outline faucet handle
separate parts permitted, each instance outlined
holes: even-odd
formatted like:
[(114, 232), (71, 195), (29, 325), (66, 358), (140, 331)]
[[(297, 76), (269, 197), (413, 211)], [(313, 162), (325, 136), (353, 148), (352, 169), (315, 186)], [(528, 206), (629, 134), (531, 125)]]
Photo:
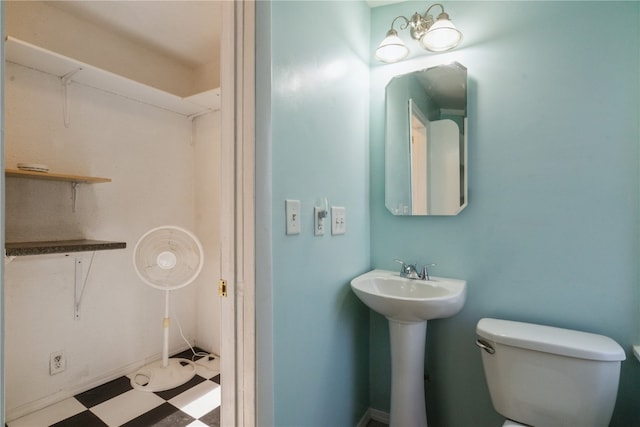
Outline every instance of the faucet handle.
[(394, 259), (394, 261), (400, 264), (401, 264), (401, 269), (403, 272), (406, 268), (406, 264), (407, 265), (404, 261), (398, 259)]
[(422, 271), (420, 274), (420, 278), (423, 280), (430, 280), (430, 278), (428, 268), (431, 267), (438, 265), (434, 263), (430, 263), (423, 266)]

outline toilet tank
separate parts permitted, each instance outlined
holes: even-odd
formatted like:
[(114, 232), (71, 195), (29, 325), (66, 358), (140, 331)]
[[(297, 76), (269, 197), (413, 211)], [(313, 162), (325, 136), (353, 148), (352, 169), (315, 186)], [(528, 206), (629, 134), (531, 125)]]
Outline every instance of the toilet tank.
[(502, 415), (517, 422), (538, 427), (549, 426), (558, 427), (565, 426), (569, 427), (608, 426), (614, 408), (618, 386), (621, 360), (625, 360), (625, 352), (615, 341), (605, 336), (565, 329), (526, 323), (486, 318), (479, 321), (476, 328), (486, 379), (494, 408)]

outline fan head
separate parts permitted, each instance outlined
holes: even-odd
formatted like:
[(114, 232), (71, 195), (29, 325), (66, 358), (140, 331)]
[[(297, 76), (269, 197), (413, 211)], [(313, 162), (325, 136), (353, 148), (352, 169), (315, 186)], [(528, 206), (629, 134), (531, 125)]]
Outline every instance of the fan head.
[(199, 274), (203, 266), (203, 251), (201, 243), (193, 234), (182, 228), (174, 226), (162, 226), (150, 230), (139, 239), (134, 250), (134, 264), (136, 272), (143, 282), (155, 288), (163, 290), (172, 290), (181, 288), (192, 283)]

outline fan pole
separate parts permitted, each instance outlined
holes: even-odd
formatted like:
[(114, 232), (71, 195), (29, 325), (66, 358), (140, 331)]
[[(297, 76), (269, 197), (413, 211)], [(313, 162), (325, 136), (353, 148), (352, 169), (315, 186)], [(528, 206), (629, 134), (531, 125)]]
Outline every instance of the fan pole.
[(169, 311), (169, 295), (170, 291), (166, 289), (165, 294), (165, 314), (163, 322), (164, 333), (163, 348), (162, 361), (162, 365), (165, 369), (169, 363), (168, 351), (169, 341), (169, 328), (170, 324)]

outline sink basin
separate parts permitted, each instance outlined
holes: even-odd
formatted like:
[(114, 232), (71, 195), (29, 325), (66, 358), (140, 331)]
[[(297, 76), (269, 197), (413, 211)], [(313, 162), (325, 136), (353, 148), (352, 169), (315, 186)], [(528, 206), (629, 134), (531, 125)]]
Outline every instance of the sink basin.
[(373, 270), (351, 280), (351, 286), (354, 292), (368, 307), (391, 320), (403, 322), (422, 322), (427, 320), (450, 317), (459, 312), (464, 304), (466, 296), (466, 281), (446, 278), (432, 277), (428, 281), (403, 278), (396, 272), (381, 270)]

